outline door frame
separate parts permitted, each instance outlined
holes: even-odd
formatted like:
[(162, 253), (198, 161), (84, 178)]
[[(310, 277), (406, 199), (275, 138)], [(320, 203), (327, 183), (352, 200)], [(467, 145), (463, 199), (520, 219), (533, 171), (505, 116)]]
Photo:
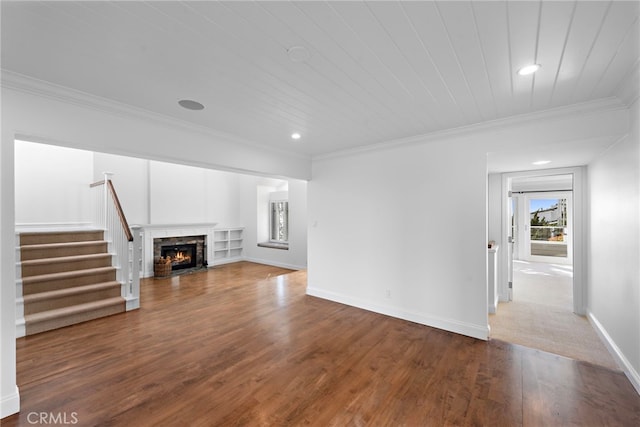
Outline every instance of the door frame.
[[(588, 206), (586, 202), (586, 169), (583, 165), (579, 167), (572, 167), (502, 173), (501, 218), (501, 243), (505, 248), (509, 245), (508, 240), (510, 223), (509, 219), (509, 206), (511, 186), (512, 179), (518, 177), (534, 177), (550, 175), (569, 174), (573, 175), (573, 305), (573, 312), (580, 315), (586, 315), (587, 268), (586, 251), (587, 244), (586, 223)], [(500, 301), (509, 301), (509, 284), (510, 274), (509, 269), (511, 265), (508, 258), (508, 251), (502, 251), (500, 257), (500, 279), (498, 289)]]

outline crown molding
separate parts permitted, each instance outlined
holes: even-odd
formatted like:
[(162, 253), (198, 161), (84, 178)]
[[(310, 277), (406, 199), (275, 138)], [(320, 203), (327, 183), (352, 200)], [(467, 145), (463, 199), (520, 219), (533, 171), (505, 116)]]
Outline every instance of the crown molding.
[(133, 118), (201, 134), (212, 138), (264, 152), (306, 160), (310, 160), (312, 156), (271, 147), (266, 147), (253, 141), (248, 140), (204, 126), (109, 99), (21, 74), (5, 69), (1, 69), (0, 87), (22, 93), (50, 99), (63, 103), (131, 119)]
[(596, 100), (524, 114), (512, 116), (444, 130), (363, 146), (313, 156), (314, 161), (345, 157), (399, 147), (457, 138), (463, 138), (479, 132), (493, 131), (505, 127), (517, 125), (524, 125), (544, 120), (557, 120), (576, 115), (581, 115), (611, 111), (627, 110), (628, 106), (616, 97), (609, 97)]
[(625, 76), (621, 80), (613, 92), (628, 106), (630, 106), (637, 102), (640, 97), (640, 58), (633, 65)]

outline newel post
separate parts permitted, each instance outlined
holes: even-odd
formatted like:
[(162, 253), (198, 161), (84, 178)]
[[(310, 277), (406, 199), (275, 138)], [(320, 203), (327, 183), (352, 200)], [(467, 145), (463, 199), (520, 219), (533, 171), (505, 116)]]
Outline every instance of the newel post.
[(103, 210), (102, 214), (103, 222), (101, 225), (105, 232), (108, 231), (108, 219), (109, 193), (108, 182), (114, 174), (110, 172), (103, 172), (104, 179), (103, 192)]

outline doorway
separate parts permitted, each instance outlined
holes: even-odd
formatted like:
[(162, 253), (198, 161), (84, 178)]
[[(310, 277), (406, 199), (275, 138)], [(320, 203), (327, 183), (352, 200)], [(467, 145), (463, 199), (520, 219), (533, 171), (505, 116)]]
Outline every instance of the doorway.
[(510, 255), (511, 281), (509, 300), (520, 300), (566, 308), (569, 312), (573, 311), (573, 184), (571, 175), (550, 176), (530, 178), (526, 177), (512, 180), (511, 203), (511, 225), (510, 229), (512, 250)]
[[(584, 315), (583, 281), (584, 255), (583, 249), (584, 237), (579, 231), (583, 229), (584, 219), (583, 209), (574, 209), (575, 205), (581, 207), (583, 202), (582, 170), (578, 168), (569, 169), (503, 174), (503, 205), (506, 214), (503, 221), (504, 238), (502, 243), (506, 248), (503, 259), (504, 267), (502, 272), (501, 301), (510, 301), (514, 299), (513, 290), (517, 280), (513, 272), (519, 273), (525, 269), (531, 274), (537, 274), (542, 279), (552, 276), (555, 271), (541, 265), (541, 272), (535, 273), (530, 270), (535, 266), (541, 264), (549, 264), (575, 267), (571, 275), (570, 291), (572, 300), (572, 311), (577, 314)], [(525, 262), (529, 263), (527, 268), (523, 267)]]
[(495, 315), (490, 315), (491, 337), (616, 369), (616, 365), (589, 322), (584, 316), (583, 280), (584, 256), (583, 248), (584, 236), (581, 232), (584, 222), (582, 171), (580, 168), (503, 174), (502, 187), (502, 222), (504, 253), (499, 306)]

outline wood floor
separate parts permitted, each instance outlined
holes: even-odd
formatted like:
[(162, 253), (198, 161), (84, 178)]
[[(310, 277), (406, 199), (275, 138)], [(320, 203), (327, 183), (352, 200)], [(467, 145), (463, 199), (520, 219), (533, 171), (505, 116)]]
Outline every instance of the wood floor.
[(295, 272), (249, 263), (237, 263), (189, 275), (142, 282), (142, 309), (17, 340), (18, 380), (22, 402), (22, 413), (2, 420), (3, 427), (33, 425), (34, 413), (61, 418), (80, 426), (218, 426), (237, 425), (260, 426), (306, 425), (319, 426), (433, 426), (448, 425), (517, 426), (595, 425), (640, 426), (640, 398), (622, 373), (535, 350), (494, 340), (485, 342), (305, 295), (306, 272)]

